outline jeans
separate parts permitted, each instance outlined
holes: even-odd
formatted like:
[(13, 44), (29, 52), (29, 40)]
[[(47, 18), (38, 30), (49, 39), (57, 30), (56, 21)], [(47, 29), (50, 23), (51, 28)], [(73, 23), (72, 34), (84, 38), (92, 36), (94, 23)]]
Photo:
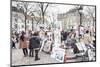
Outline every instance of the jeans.
[(34, 49), (30, 49), (29, 56), (32, 57), (34, 56)]

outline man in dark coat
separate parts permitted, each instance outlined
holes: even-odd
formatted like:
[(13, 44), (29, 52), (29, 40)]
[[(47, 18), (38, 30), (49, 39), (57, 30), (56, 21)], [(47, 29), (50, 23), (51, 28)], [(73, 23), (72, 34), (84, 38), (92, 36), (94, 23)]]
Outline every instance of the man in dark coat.
[(61, 41), (65, 41), (67, 37), (67, 32), (63, 31), (61, 31)]
[(35, 61), (38, 60), (40, 60), (40, 57), (39, 59), (38, 54), (40, 46), (40, 39), (38, 35), (38, 32), (35, 32), (32, 36), (29, 41), (29, 45), (30, 53), (29, 54), (32, 58), (34, 54), (34, 49), (35, 51)]

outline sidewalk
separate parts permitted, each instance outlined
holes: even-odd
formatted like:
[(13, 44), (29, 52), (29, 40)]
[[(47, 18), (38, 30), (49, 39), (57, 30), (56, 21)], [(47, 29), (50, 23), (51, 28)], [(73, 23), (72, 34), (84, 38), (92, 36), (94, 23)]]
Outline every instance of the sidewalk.
[[(16, 43), (17, 47), (16, 45), (17, 48), (16, 49), (12, 49), (12, 65), (25, 65), (36, 64), (40, 64), (53, 63), (57, 63), (57, 61), (51, 58), (50, 55), (51, 54), (47, 54), (43, 52), (39, 53), (39, 58), (41, 59), (37, 61), (33, 60), (36, 58), (32, 57), (27, 56), (29, 57), (24, 57), (22, 49), (18, 49), (18, 45)], [(28, 52), (29, 52), (29, 51), (28, 50)]]
[[(16, 44), (16, 49), (12, 49), (12, 65), (24, 65), (37, 64), (41, 64), (54, 63), (59, 63), (59, 62), (52, 58), (51, 58), (50, 54), (46, 54), (45, 52), (40, 52), (39, 55), (40, 60), (36, 61), (34, 59), (36, 58), (32, 57), (28, 57), (30, 56), (24, 57), (22, 49), (20, 49), (18, 48), (18, 44)], [(81, 58), (75, 58), (77, 59), (73, 58), (75, 59), (67, 59), (67, 62), (74, 62), (81, 61), (83, 59)], [(69, 51), (68, 53), (70, 53)], [(29, 50), (28, 51), (29, 53)]]

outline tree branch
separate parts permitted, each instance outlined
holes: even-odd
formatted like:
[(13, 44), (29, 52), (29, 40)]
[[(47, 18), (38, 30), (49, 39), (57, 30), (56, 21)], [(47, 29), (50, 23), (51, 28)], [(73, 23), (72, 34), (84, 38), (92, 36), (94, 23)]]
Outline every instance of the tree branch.
[(48, 2), (43, 12), (45, 13), (46, 10), (49, 5), (49, 4)]

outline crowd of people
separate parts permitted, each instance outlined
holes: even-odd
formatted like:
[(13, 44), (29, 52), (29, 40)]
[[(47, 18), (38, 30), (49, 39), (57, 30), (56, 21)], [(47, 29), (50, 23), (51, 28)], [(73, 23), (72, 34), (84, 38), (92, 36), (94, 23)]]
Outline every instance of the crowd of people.
[(79, 28), (81, 29), (78, 30), (78, 32), (77, 34), (77, 30), (73, 29), (72, 28), (69, 32), (67, 31), (62, 30), (61, 33), (61, 41), (66, 47), (67, 45), (67, 49), (69, 47), (73, 48), (73, 50), (75, 54), (80, 52), (79, 51), (79, 50), (76, 44), (76, 43), (81, 42), (83, 42), (87, 49), (90, 48), (95, 48), (96, 46), (96, 38), (95, 40), (96, 37), (95, 32), (92, 28), (92, 30), (88, 27), (89, 28), (84, 28), (83, 26)]
[[(45, 50), (44, 51), (44, 52), (49, 53), (51, 52), (51, 45), (48, 47), (47, 45), (43, 45), (43, 41), (45, 44), (52, 43), (53, 39), (53, 38), (52, 34), (50, 30), (46, 31), (45, 31), (41, 29), (41, 31), (28, 31), (28, 33), (24, 31), (23, 31), (19, 33), (18, 33), (14, 31), (11, 36), (11, 48), (16, 48), (16, 45), (19, 44), (19, 49), (22, 49), (24, 56), (25, 57), (29, 56), (30, 57), (34, 57), (35, 55), (35, 61), (38, 60), (40, 60), (39, 56), (38, 55), (38, 54), (41, 48), (41, 51)], [(43, 48), (47, 48), (48, 49), (43, 49)], [(29, 49), (29, 53), (28, 51)]]
[[(54, 33), (49, 27), (49, 29), (45, 31), (46, 30), (41, 29), (40, 31), (28, 31), (28, 33), (27, 33), (23, 31), (19, 33), (15, 32), (13, 32), (11, 36), (11, 40), (12, 44), (11, 43), (11, 48), (16, 48), (16, 43), (19, 43), (19, 48), (23, 50), (23, 53), (26, 58), (26, 56), (33, 57), (35, 56), (35, 62), (36, 60), (40, 60), (40, 59), (38, 55), (39, 51), (43, 51), (50, 54), (52, 51), (53, 46), (52, 46), (54, 43), (54, 39), (55, 41), (54, 37)], [(74, 53), (78, 53), (79, 52), (77, 46), (74, 44), (77, 43), (79, 41), (83, 41), (86, 46), (89, 46), (87, 45), (92, 44), (95, 48), (95, 43), (96, 41), (95, 36), (95, 32), (92, 32), (92, 35), (91, 32), (89, 29), (83, 29), (79, 32), (81, 33), (76, 33), (78, 32), (74, 29), (69, 30), (71, 31), (66, 31), (64, 30), (60, 31), (61, 35), (61, 44), (65, 44), (63, 45), (69, 47), (67, 46), (71, 46), (74, 50)], [(29, 53), (28, 51), (29, 49)]]

